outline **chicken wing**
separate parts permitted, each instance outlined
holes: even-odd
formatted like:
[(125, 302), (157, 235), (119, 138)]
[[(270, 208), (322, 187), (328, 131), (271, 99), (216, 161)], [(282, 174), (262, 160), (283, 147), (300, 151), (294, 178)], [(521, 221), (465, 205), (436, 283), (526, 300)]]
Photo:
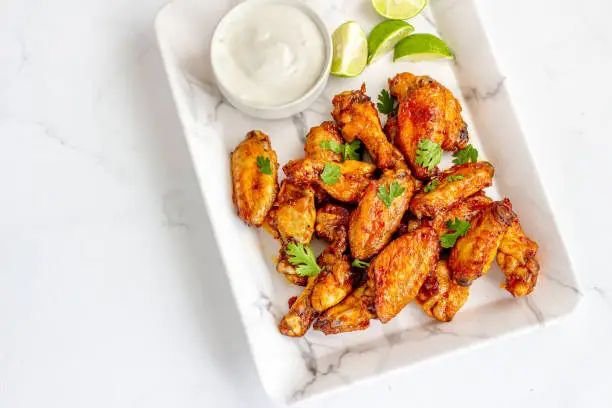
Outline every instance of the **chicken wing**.
[(335, 142), (342, 145), (344, 141), (339, 134), (337, 126), (333, 121), (326, 121), (319, 126), (311, 128), (306, 137), (306, 141), (304, 149), (307, 157), (314, 159), (318, 159), (328, 161), (338, 162), (342, 160), (342, 154), (334, 152), (321, 146), (324, 142)]
[(432, 219), (424, 219), (424, 224), (433, 227), (440, 237), (449, 232), (446, 225), (446, 221), (458, 219), (464, 221), (471, 222), (481, 211), (489, 206), (494, 201), (481, 192), (456, 203), (452, 206), (436, 213)]
[(308, 245), (313, 237), (316, 215), (315, 203), (314, 196), (314, 191), (308, 186), (299, 187), (293, 183), (283, 180), (277, 200), (266, 218), (266, 222), (272, 230), (277, 231), (281, 242), (285, 244), (291, 241), (293, 241)]
[(317, 277), (317, 281), (312, 291), (311, 298), (312, 307), (319, 312), (324, 311), (334, 306), (344, 299), (352, 290), (353, 284), (353, 276), (349, 259), (346, 255), (338, 254), (334, 246), (330, 245), (317, 259), (318, 265), (323, 269)]
[[(277, 180), (278, 166), (276, 153), (271, 147), (270, 141), (267, 135), (260, 131), (252, 131), (247, 134), (246, 139), (237, 146), (231, 155), (231, 171), (233, 186), (232, 199), (238, 210), (238, 216), (248, 224), (252, 226), (261, 226), (274, 202), (279, 189)], [(257, 160), (269, 163), (270, 174), (260, 171)]]
[(368, 271), (369, 278), (374, 285), (375, 295), (375, 306), (376, 314), (382, 323), (386, 323), (399, 313), (406, 305), (416, 297), (424, 281), (435, 268), (438, 262), (440, 249), (436, 232), (431, 228), (423, 227), (404, 235), (393, 241), (372, 261)]
[(464, 287), (459, 285), (452, 281), (449, 267), (446, 260), (440, 260), (434, 272), (429, 275), (420, 289), (418, 294), (416, 300), (426, 314), (431, 317), (443, 322), (450, 322), (454, 316), (465, 303), (469, 295), (469, 287)]
[(396, 145), (408, 161), (415, 176), (421, 179), (430, 177), (437, 172), (437, 168), (430, 170), (417, 164), (417, 152), (419, 142), (424, 138), (429, 139), (441, 146), (443, 150), (452, 151), (464, 148), (469, 140), (466, 124), (461, 115), (462, 108), (459, 102), (448, 89), (436, 81), (428, 77), (418, 77), (408, 73), (402, 73), (390, 80), (389, 85), (391, 94), (399, 100), (400, 106), (397, 121), (397, 132), (394, 140)]
[(289, 311), (282, 319), (279, 325), (279, 331), (286, 336), (295, 337), (300, 337), (304, 335), (316, 318), (318, 313), (313, 308), (311, 304), (310, 297), (317, 278), (316, 276), (314, 277), (310, 277), (307, 285), (297, 299), (291, 306)]
[(513, 296), (523, 296), (531, 293), (534, 289), (537, 282), (540, 267), (535, 257), (538, 250), (538, 245), (524, 234), (518, 219), (515, 219), (503, 238), (499, 247), (497, 255), (497, 262), (507, 278), (504, 286)]
[(333, 163), (334, 166), (338, 166), (340, 174), (337, 182), (333, 184), (325, 184), (321, 179), (321, 174), (324, 170), (327, 162), (320, 160), (307, 159), (294, 160), (284, 165), (283, 170), (288, 180), (300, 185), (316, 183), (320, 187), (336, 200), (348, 203), (356, 203), (371, 180), (376, 169), (375, 165), (359, 161), (349, 160), (339, 163)]
[(487, 273), (491, 266), (501, 242), (509, 227), (517, 219), (509, 201), (506, 199), (502, 201), (495, 202), (485, 209), (472, 221), (471, 226), (466, 235), (458, 239), (450, 252), (449, 265), (452, 272), (454, 281), (461, 286), (470, 286), (472, 281)]
[(340, 127), (343, 138), (349, 143), (358, 138), (362, 141), (378, 167), (382, 169), (403, 168), (407, 166), (402, 155), (387, 139), (383, 132), (378, 113), (374, 105), (366, 94), (365, 83), (360, 90), (342, 92), (333, 98), (334, 109), (332, 115), (335, 120)]
[(430, 182), (429, 186), (435, 185), (434, 183), (439, 183), (433, 191), (425, 192), (425, 187), (415, 194), (410, 204), (410, 210), (419, 218), (426, 216), (432, 217), (441, 211), (491, 185), (494, 173), (494, 169), (492, 165), (486, 162), (478, 162), (474, 163), (467, 163), (453, 167), (445, 171), (439, 176), (435, 178)]
[(370, 320), (376, 317), (374, 309), (374, 294), (370, 285), (365, 283), (354, 291), (341, 302), (335, 306), (322, 313), (315, 322), (313, 326), (314, 329), (321, 331), (327, 335), (353, 331), (364, 330), (368, 328)]
[(308, 282), (308, 277), (297, 274), (296, 268), (288, 261), (289, 257), (287, 254), (287, 246), (283, 244), (279, 252), (278, 260), (276, 266), (276, 270), (280, 273), (291, 283), (298, 286), (306, 286)]
[(331, 243), (347, 236), (349, 221), (350, 211), (346, 208), (342, 206), (334, 204), (326, 204), (326, 205), (318, 209), (316, 215), (315, 228), (315, 232), (318, 237), (330, 243)]
[[(368, 260), (378, 253), (390, 240), (393, 234), (398, 228), (402, 218), (407, 209), (417, 184), (407, 168), (398, 170), (389, 170), (378, 180), (373, 180), (365, 191), (357, 207), (351, 214), (349, 228), (349, 244), (353, 259)], [(388, 208), (380, 196), (380, 188), (390, 191), (390, 186), (395, 183), (404, 190), (399, 197), (394, 198)]]

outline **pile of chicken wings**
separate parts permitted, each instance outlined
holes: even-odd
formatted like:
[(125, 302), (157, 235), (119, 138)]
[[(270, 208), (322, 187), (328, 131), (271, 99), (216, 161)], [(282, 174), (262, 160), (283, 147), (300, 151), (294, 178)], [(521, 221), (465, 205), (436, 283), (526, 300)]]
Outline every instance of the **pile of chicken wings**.
[[(487, 162), (474, 160), (443, 170), (419, 160), (419, 148), (425, 138), (449, 152), (456, 152), (468, 146), (469, 135), (460, 103), (446, 87), (429, 77), (402, 73), (389, 80), (389, 91), (399, 108), (389, 114), (383, 129), (376, 106), (366, 94), (365, 84), (361, 89), (343, 92), (333, 98), (333, 119), (311, 129), (306, 138), (304, 158), (290, 161), (282, 169), (285, 176), (279, 187), (277, 158), (267, 134), (252, 130), (231, 154), (233, 197), (240, 218), (251, 226), (263, 228), (282, 244), (275, 269), (293, 284), (305, 287), (300, 297), (289, 299), (289, 310), (279, 324), (280, 333), (290, 336), (303, 336), (311, 326), (327, 335), (366, 329), (373, 318), (387, 323), (414, 299), (429, 317), (445, 322), (451, 321), (468, 299), (472, 282), (488, 272), (495, 259), (506, 277), (502, 286), (514, 296), (528, 295), (534, 289), (540, 268), (535, 256), (539, 246), (525, 235), (509, 200), (494, 201), (482, 191), (493, 183), (494, 166)], [(287, 251), (291, 244), (307, 248), (314, 235), (330, 244), (316, 259), (320, 272), (315, 275), (300, 274)], [(447, 249), (440, 241), (450, 231), (449, 221), (469, 222), (469, 229)], [(348, 158), (338, 147), (350, 144), (359, 139), (373, 163)], [(326, 174), (331, 163), (336, 174)]]

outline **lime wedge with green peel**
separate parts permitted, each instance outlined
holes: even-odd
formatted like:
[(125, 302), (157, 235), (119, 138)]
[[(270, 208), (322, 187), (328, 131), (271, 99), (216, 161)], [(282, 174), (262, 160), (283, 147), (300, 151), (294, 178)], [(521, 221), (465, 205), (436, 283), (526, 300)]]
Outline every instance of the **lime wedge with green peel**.
[(372, 0), (373, 7), (377, 13), (386, 18), (393, 20), (405, 20), (414, 17), (420, 13), (427, 4), (427, 0)]
[(370, 33), (368, 40), (368, 64), (370, 64), (393, 49), (399, 41), (409, 35), (414, 31), (414, 27), (406, 22), (395, 20), (388, 20), (377, 25)]
[(366, 36), (362, 28), (355, 21), (348, 21), (337, 28), (332, 35), (333, 55), (331, 70), (332, 75), (347, 77), (355, 77), (362, 73), (367, 63), (368, 53), (368, 44)]
[(394, 61), (420, 61), (442, 59), (454, 59), (453, 55), (447, 45), (439, 38), (431, 34), (412, 34), (397, 43), (394, 53)]

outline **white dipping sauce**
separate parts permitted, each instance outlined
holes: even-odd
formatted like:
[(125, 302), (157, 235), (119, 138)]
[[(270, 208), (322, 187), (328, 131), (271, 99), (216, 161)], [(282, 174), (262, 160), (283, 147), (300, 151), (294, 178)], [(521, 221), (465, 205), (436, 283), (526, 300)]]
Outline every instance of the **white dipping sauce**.
[(217, 67), (215, 73), (220, 84), (243, 102), (254, 105), (269, 106), (278, 106), (297, 100), (310, 90), (320, 76), (325, 63), (326, 46), (320, 29), (310, 16), (299, 8), (291, 5), (268, 3), (263, 3), (244, 11), (229, 14), (226, 20), (218, 27), (215, 42), (212, 46), (212, 56)]

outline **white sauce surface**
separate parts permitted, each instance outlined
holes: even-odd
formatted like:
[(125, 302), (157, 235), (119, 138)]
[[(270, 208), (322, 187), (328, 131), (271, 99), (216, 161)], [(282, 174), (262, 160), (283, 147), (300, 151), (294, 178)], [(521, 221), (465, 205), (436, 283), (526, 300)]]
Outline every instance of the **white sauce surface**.
[(294, 6), (270, 3), (264, 3), (237, 13), (230, 14), (225, 22), (219, 26), (216, 43), (212, 47), (216, 70), (217, 80), (231, 93), (242, 101), (252, 105), (269, 106), (277, 106), (297, 100), (302, 96), (315, 84), (324, 66), (326, 53), (324, 40), (318, 26), (305, 12)]

